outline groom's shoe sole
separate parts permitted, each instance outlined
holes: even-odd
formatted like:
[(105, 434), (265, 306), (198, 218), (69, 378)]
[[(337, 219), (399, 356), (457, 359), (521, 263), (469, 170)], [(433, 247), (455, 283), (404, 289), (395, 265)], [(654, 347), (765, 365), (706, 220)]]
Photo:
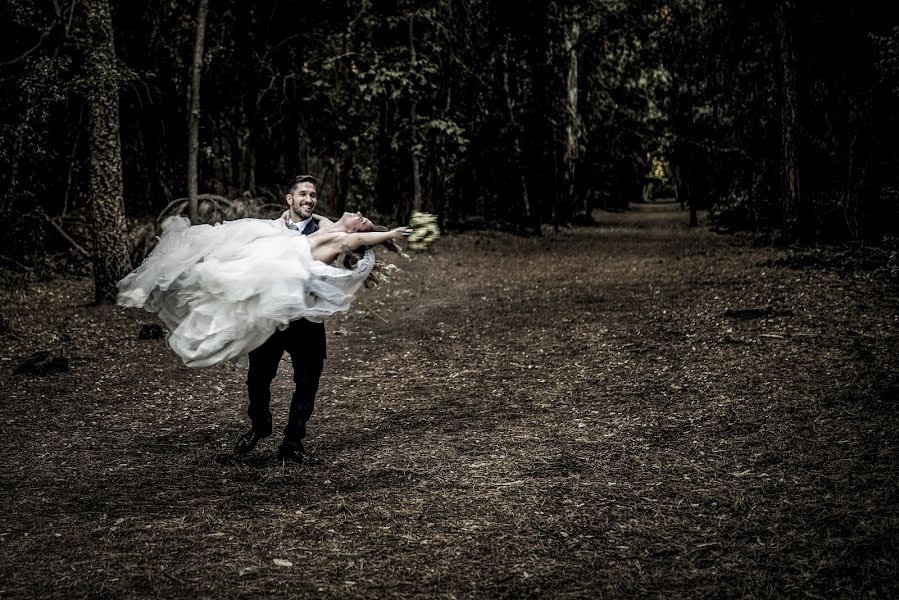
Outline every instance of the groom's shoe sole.
[(247, 454), (253, 450), (261, 439), (269, 436), (267, 435), (262, 435), (255, 431), (251, 430), (242, 435), (238, 440), (234, 450), (234, 454), (241, 455)]

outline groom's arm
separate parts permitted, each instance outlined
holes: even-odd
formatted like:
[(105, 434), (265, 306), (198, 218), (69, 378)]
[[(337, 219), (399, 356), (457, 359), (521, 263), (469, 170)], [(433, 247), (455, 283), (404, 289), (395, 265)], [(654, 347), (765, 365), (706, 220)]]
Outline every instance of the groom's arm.
[[(316, 221), (320, 228), (324, 228), (333, 225), (333, 223), (330, 219), (313, 213), (312, 218)], [(282, 222), (286, 225), (289, 220), (289, 210), (285, 210), (282, 214), (279, 219), (275, 219), (276, 221), (280, 220)]]

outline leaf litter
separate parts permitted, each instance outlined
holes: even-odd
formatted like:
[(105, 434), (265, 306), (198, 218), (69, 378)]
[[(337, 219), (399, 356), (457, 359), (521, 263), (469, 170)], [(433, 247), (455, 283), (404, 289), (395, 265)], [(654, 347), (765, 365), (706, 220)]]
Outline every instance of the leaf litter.
[[(600, 224), (525, 238), (490, 231), (446, 234), (427, 253), (415, 254), (383, 286), (361, 293), (365, 305), (329, 320), (329, 355), (306, 445), (324, 461), (315, 467), (283, 467), (274, 457), (292, 386), (287, 356), (272, 389), (276, 433), (245, 458), (230, 452), (246, 425), (244, 371), (230, 364), (203, 370), (185, 369), (157, 336), (140, 334), (156, 323), (148, 313), (88, 305), (92, 291), (87, 280), (34, 281), (0, 291), (3, 329), (0, 371), (3, 381), (0, 594), (5, 597), (380, 597), (827, 597), (896, 596), (899, 564), (897, 427), (899, 298), (893, 281), (789, 264), (787, 251), (684, 226), (685, 217), (671, 205), (638, 205), (631, 213), (599, 214)], [(68, 371), (13, 371), (36, 352), (66, 358)]]

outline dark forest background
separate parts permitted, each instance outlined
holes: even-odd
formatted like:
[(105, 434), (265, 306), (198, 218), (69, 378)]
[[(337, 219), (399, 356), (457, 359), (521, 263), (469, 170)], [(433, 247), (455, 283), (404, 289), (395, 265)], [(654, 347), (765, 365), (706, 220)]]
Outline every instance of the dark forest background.
[[(99, 298), (142, 254), (141, 237), (161, 215), (200, 193), (194, 220), (210, 220), (222, 214), (279, 214), (287, 178), (302, 172), (318, 176), (321, 214), (357, 208), (384, 222), (405, 222), (416, 209), (438, 214), (444, 228), (504, 228), (524, 233), (590, 221), (594, 209), (626, 209), (629, 203), (673, 196), (685, 206), (685, 220), (706, 209), (721, 229), (750, 230), (785, 242), (881, 241), (899, 230), (899, 7), (866, 2), (664, 0), (606, 0), (489, 2), (484, 0), (373, 0), (312, 2), (209, 0), (132, 3), (115, 0), (3, 0), (0, 4), (0, 80), (0, 253), (5, 268), (74, 267), (93, 263)], [(224, 200), (244, 206), (235, 213), (215, 204)]]

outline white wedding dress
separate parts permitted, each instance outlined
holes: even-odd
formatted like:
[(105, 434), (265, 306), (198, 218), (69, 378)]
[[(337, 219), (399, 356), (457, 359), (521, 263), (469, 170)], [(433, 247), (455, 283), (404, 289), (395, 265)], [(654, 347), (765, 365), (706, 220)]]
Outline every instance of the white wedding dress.
[(290, 321), (303, 318), (318, 322), (339, 311), (346, 311), (374, 265), (374, 253), (369, 249), (353, 269), (343, 269), (314, 260), (306, 237), (288, 229), (281, 220), (242, 219), (219, 224), (190, 226), (186, 218), (177, 217), (164, 224), (159, 243), (139, 267), (119, 282), (118, 305), (126, 307), (138, 307), (157, 314), (169, 329), (168, 346), (180, 356), (187, 366), (204, 367), (230, 360), (246, 365), (246, 354), (266, 341), (277, 329), (286, 327)]

